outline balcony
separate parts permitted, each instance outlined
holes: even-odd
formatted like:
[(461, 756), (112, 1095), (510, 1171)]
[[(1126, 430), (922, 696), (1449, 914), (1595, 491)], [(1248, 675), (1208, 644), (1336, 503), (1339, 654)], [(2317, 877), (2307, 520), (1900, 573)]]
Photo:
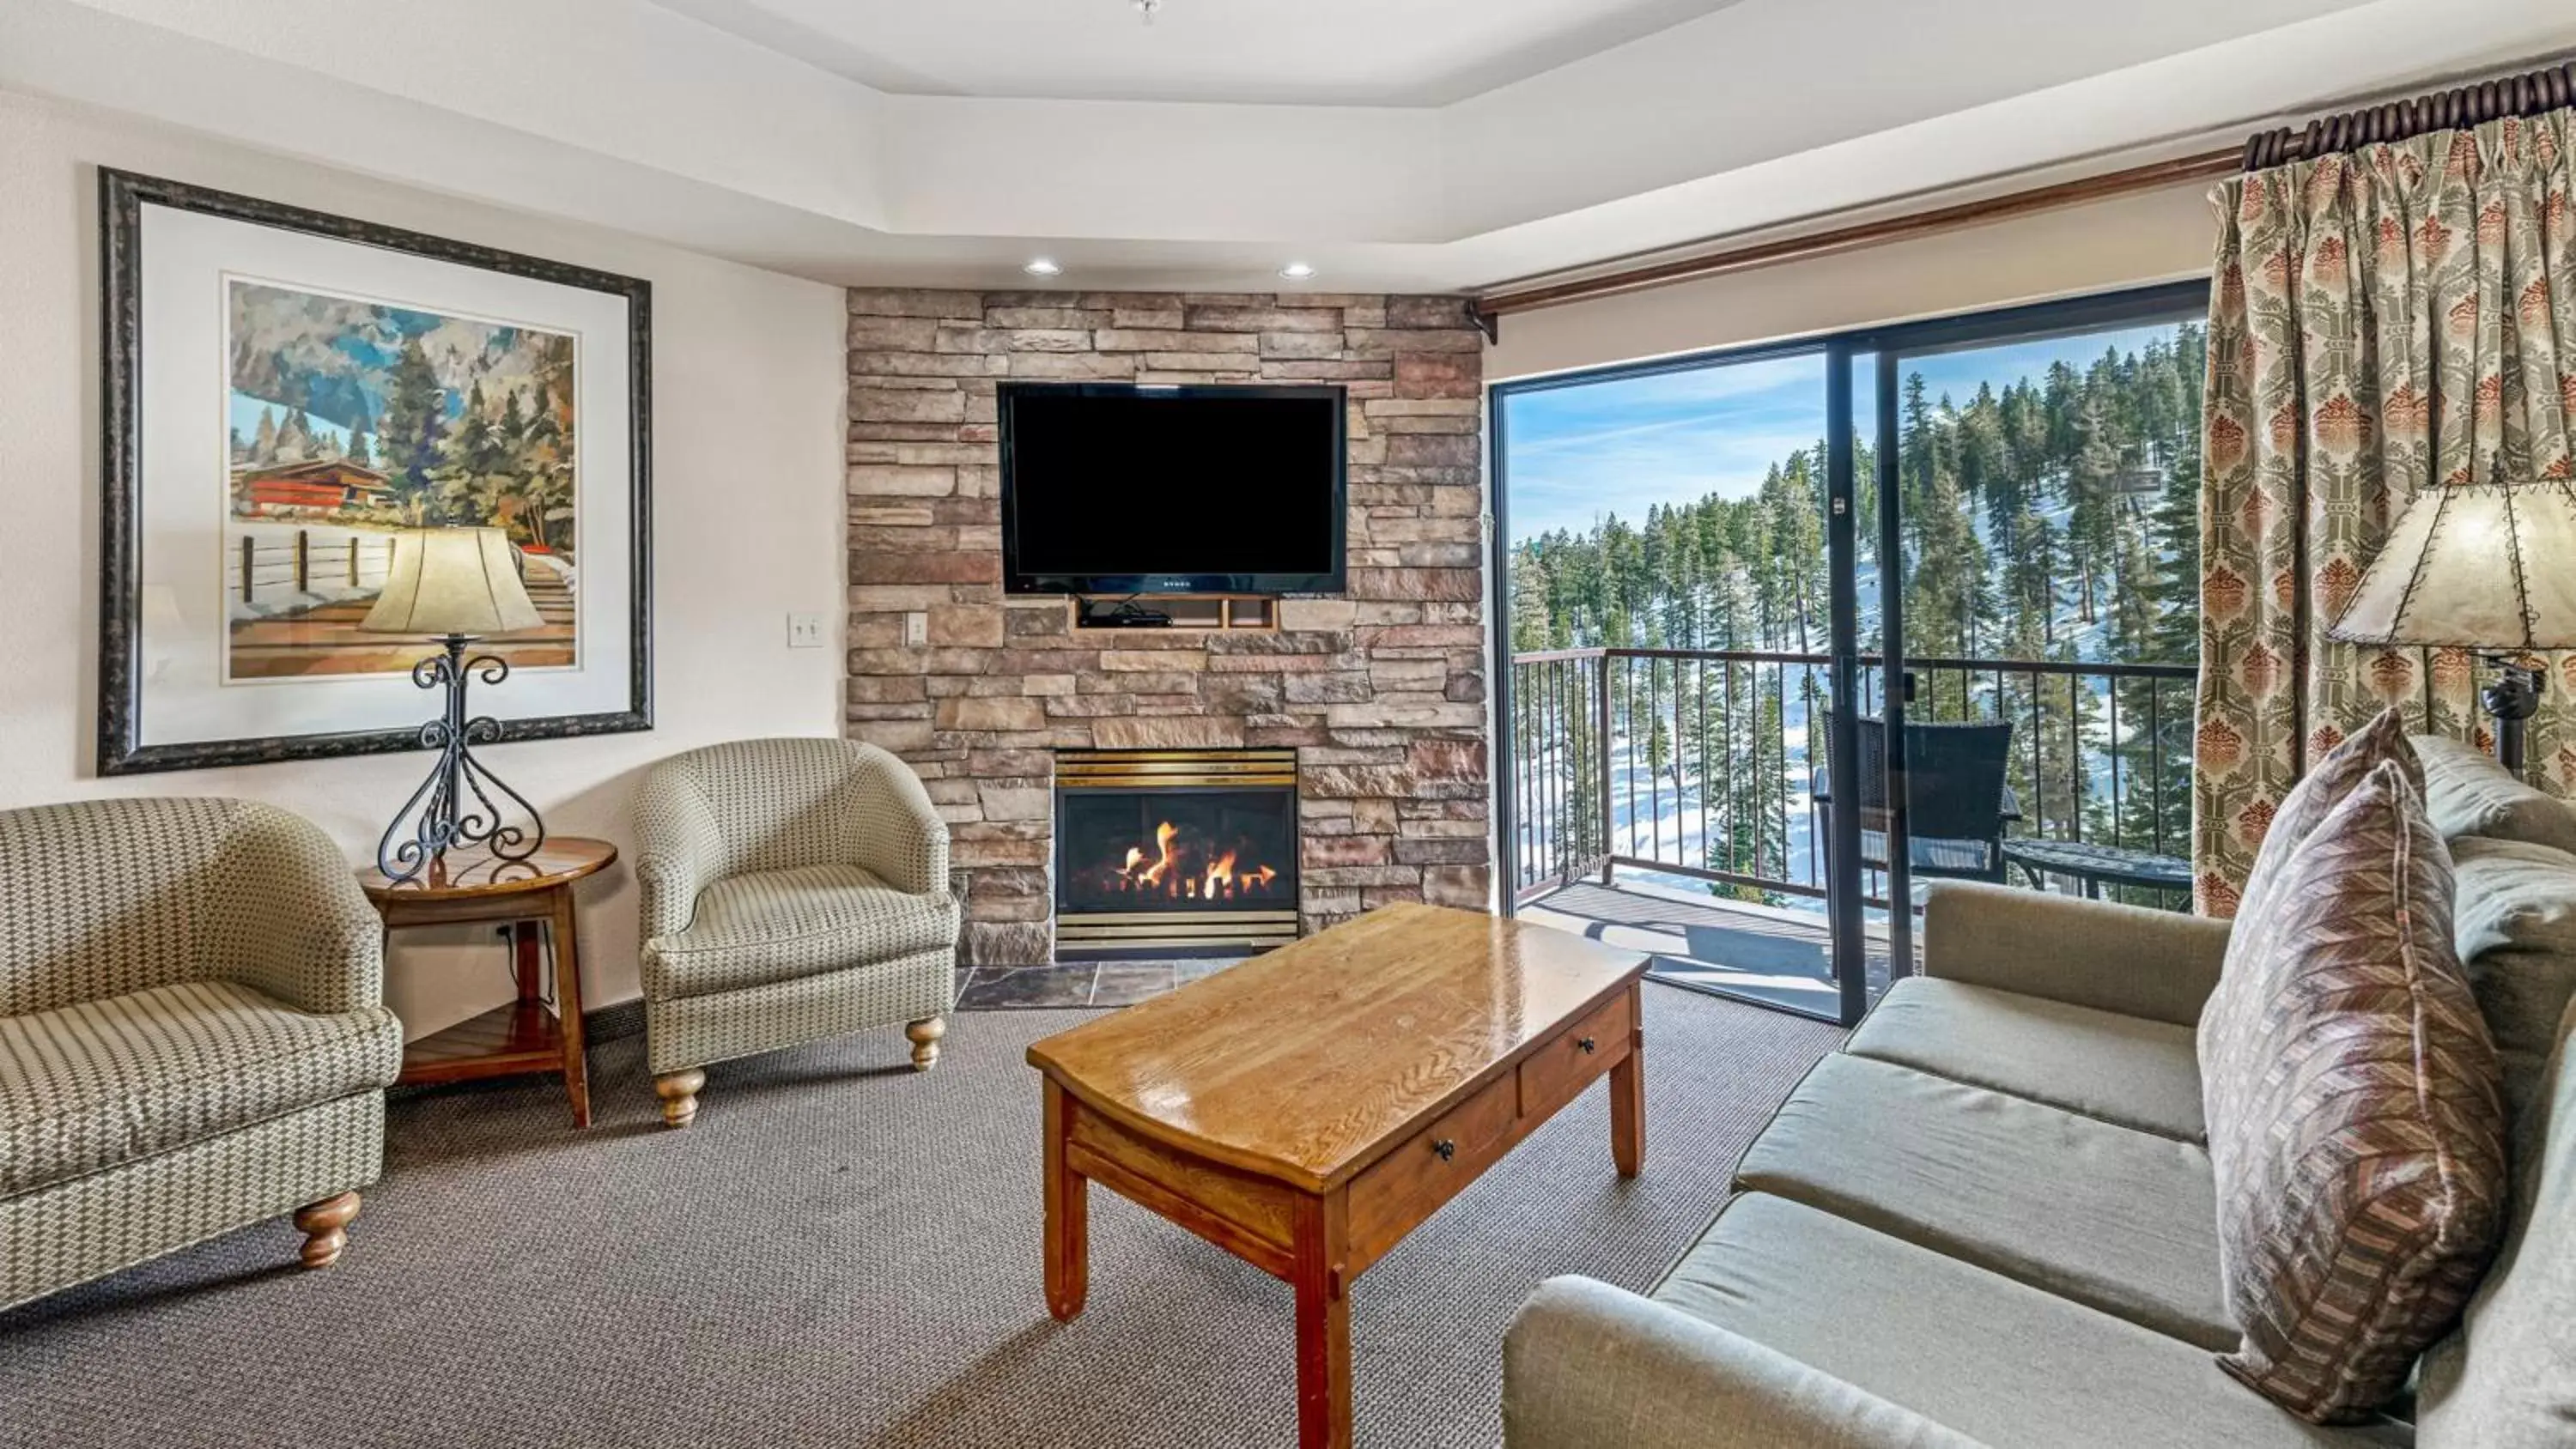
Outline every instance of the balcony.
[[(1826, 1016), (1836, 1014), (1826, 899), (1825, 809), (1815, 798), (1825, 762), (1822, 725), (1832, 682), (1829, 655), (1742, 650), (1590, 648), (1515, 654), (1511, 660), (1504, 844), (1507, 885), (1522, 916), (1649, 953), (1657, 979)], [(2007, 722), (2013, 725), (1997, 813), (2004, 846), (1995, 864), (2008, 885), (2089, 892), (2141, 905), (2188, 908), (2188, 888), (2134, 883), (2176, 868), (2190, 832), (2190, 739), (2196, 671), (2191, 665), (1915, 657), (1911, 722)], [(1891, 974), (1887, 875), (1864, 870), (1867, 994), (1873, 1001)], [(2079, 853), (2109, 866), (2087, 878), (2034, 868), (2042, 854), (2017, 842), (2067, 842), (2111, 849)], [(1854, 683), (1863, 715), (1877, 714), (1882, 661), (1865, 655)], [(1909, 906), (1920, 906), (1923, 872), (1918, 868)]]

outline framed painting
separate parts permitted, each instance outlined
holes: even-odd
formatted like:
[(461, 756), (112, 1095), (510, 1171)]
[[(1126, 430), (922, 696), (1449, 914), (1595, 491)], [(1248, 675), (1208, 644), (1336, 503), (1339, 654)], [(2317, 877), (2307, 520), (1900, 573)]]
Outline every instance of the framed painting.
[(441, 651), (436, 641), (367, 627), (404, 541), (452, 527), (493, 531), (540, 622), (481, 640), (476, 650), (507, 661), (508, 685), (478, 695), (502, 742), (650, 729), (648, 282), (150, 177), (100, 171), (104, 348), (101, 644), (97, 766), (111, 775), (417, 749), (439, 697), (414, 685), (414, 664)]

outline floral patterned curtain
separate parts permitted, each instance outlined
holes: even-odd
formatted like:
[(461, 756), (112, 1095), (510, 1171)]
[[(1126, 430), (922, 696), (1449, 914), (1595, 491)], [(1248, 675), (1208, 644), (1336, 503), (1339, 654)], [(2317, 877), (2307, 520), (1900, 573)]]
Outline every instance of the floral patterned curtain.
[[(2569, 416), (2576, 411), (2576, 217), (2570, 214), (2576, 111), (2564, 110), (2331, 155), (2229, 180), (2211, 193), (2219, 217), (2204, 420), (2202, 653), (2195, 753), (2195, 866), (2199, 909), (2229, 917), (2277, 804), (2311, 762), (2388, 704), (2404, 706), (2415, 729), (2489, 741), (2477, 694), (2483, 669), (2469, 651), (2355, 647), (2326, 637), (2395, 516), (2419, 489), (2492, 478), (2570, 477)], [(2528, 739), (2533, 782), (2559, 795), (2576, 795), (2576, 655), (2529, 660), (2547, 666), (2541, 710)]]

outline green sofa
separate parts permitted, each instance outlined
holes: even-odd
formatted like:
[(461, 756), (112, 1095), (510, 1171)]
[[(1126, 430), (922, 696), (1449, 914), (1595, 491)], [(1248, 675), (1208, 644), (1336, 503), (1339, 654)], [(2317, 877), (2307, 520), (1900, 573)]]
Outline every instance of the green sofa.
[(332, 841), (313, 825), (274, 807), (222, 799), (120, 799), (0, 811), (0, 1187), (0, 1308), (6, 1308), (293, 1209), (308, 1268), (336, 1260), (361, 1189), (380, 1174), (386, 1093), (401, 1067), (402, 1028), (381, 1002), (381, 924)]
[(2221, 1293), (2213, 1177), (2203, 1138), (2194, 1028), (2229, 937), (2225, 923), (1983, 885), (1936, 886), (1925, 911), (1923, 974), (1896, 984), (1859, 1028), (1797, 1087), (1737, 1166), (1734, 1194), (1694, 1248), (1644, 1297), (1584, 1278), (1551, 1279), (1524, 1305), (1506, 1339), (1506, 1449), (1860, 1449), (2418, 1445), (2425, 1449), (2528, 1449), (2576, 1444), (2576, 1070), (2566, 1061), (2576, 980), (2576, 858), (2544, 842), (2569, 826), (2563, 805), (2498, 807), (2521, 788), (2472, 752), (2425, 745), (2433, 817), (2449, 831), (2459, 869), (2456, 935), (2503, 1059), (2514, 1126), (2515, 1215), (2500, 1254), (2458, 1329), (2422, 1361), (2414, 1403), (2373, 1424), (2327, 1428), (2300, 1421), (2225, 1375), (2213, 1358), (2238, 1342)]

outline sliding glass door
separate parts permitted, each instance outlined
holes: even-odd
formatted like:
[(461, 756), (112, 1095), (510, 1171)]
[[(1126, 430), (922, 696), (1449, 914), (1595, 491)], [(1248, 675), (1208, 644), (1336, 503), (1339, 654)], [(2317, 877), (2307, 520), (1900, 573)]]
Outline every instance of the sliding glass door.
[[(1967, 879), (2187, 907), (2190, 733), (2198, 634), (2198, 435), (2206, 290), (2195, 285), (1924, 324), (1876, 338), (1877, 516), (1880, 716), (1861, 748), (1876, 747), (1890, 805), (1886, 838), (1860, 854), (1886, 902), (1917, 901), (1930, 880)], [(1889, 909), (1885, 918), (1894, 975), (1911, 969), (1913, 911)]]
[[(2138, 897), (2156, 866), (2098, 852), (2178, 849), (2187, 824), (2189, 673), (2195, 631), (2191, 547), (2202, 289), (2191, 285), (1496, 387), (1496, 601), (1510, 662), (1498, 672), (1497, 814), (1511, 906), (1539, 920), (1652, 953), (1657, 979), (1848, 1023), (1915, 960), (1912, 903), (1930, 878), (2041, 880)], [(2103, 866), (2091, 881), (2051, 872), (2052, 861)]]

